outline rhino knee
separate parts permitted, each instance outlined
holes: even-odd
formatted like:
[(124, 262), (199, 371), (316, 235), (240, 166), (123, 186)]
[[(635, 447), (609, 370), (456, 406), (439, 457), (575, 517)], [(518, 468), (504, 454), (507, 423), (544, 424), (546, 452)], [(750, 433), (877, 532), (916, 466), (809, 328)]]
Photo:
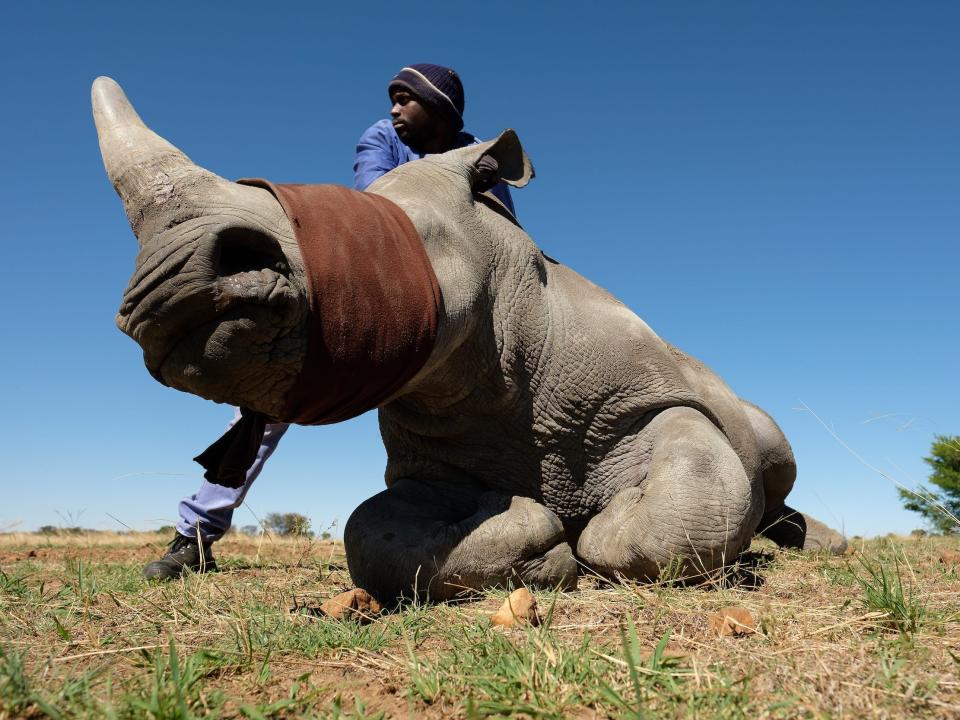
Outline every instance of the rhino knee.
[(621, 490), (600, 513), (591, 520), (578, 542), (578, 553), (591, 567), (604, 574), (620, 574), (639, 579), (656, 579), (663, 568), (679, 561), (685, 574), (698, 574), (711, 571), (731, 561), (748, 545), (763, 507), (759, 482), (748, 476), (737, 454), (725, 437), (706, 417), (692, 408), (678, 407), (668, 409), (656, 417), (644, 431), (652, 434), (652, 451), (647, 475), (639, 485)]

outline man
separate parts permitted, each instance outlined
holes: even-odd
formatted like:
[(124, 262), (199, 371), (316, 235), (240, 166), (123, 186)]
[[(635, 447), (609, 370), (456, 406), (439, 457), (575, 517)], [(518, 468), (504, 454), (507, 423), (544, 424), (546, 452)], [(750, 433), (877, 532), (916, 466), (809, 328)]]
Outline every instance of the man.
[[(445, 152), (480, 142), (474, 136), (463, 131), (464, 91), (459, 76), (452, 69), (430, 64), (418, 64), (401, 69), (387, 87), (392, 106), (389, 119), (380, 120), (365, 131), (359, 140), (355, 162), (355, 189), (364, 190), (377, 178), (401, 164), (421, 158), (425, 155)], [(507, 185), (501, 182), (491, 190), (511, 212), (515, 212)]]
[[(453, 69), (431, 64), (417, 64), (402, 68), (389, 84), (388, 91), (391, 103), (390, 118), (379, 121), (365, 131), (358, 142), (354, 167), (354, 189), (363, 191), (376, 179), (400, 165), (428, 154), (440, 153), (480, 142), (472, 135), (463, 131), (464, 91), (460, 78)], [(234, 510), (239, 506), (289, 426), (286, 422), (267, 424), (262, 443), (241, 487), (231, 488), (204, 481), (197, 493), (182, 500), (179, 506), (180, 520), (173, 540), (162, 558), (147, 565), (143, 571), (145, 577), (164, 580), (179, 577), (186, 567), (197, 572), (216, 570), (216, 565), (211, 550), (211, 544), (222, 537), (230, 527)], [(499, 183), (490, 190), (511, 212), (515, 212), (509, 191), (505, 183)], [(239, 408), (229, 428), (241, 418)]]

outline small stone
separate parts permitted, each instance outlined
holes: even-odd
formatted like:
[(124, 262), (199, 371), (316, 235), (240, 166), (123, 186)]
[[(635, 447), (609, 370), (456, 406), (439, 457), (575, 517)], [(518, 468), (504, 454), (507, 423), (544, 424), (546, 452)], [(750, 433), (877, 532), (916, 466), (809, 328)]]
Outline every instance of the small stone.
[(709, 624), (712, 630), (722, 637), (727, 636), (737, 637), (757, 633), (756, 621), (747, 609), (739, 606), (728, 606), (709, 616)]
[(534, 626), (539, 625), (540, 619), (538, 614), (536, 601), (532, 594), (525, 588), (520, 588), (511, 593), (491, 619), (491, 624), (506, 627), (511, 627), (519, 623), (528, 623)]
[(941, 551), (939, 559), (940, 563), (948, 565), (960, 565), (960, 551), (946, 549)]
[(379, 602), (363, 589), (355, 588), (327, 600), (319, 607), (320, 614), (337, 620), (356, 619), (362, 622), (371, 622), (374, 616), (380, 613), (382, 608)]

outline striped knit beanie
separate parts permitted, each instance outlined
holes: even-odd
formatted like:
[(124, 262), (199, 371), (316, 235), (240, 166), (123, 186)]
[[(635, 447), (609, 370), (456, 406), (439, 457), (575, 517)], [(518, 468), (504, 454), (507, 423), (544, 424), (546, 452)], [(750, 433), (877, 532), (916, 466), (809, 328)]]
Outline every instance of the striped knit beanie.
[(462, 83), (457, 73), (452, 69), (435, 64), (421, 63), (402, 68), (391, 81), (388, 87), (388, 93), (392, 96), (394, 88), (403, 88), (410, 91), (432, 109), (441, 113), (459, 130), (463, 128), (464, 92)]

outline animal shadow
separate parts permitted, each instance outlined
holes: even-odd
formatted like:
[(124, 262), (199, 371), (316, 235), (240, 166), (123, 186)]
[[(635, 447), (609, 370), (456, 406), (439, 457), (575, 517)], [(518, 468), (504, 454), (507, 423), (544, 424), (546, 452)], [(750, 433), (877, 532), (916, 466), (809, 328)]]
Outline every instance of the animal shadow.
[(763, 571), (769, 568), (774, 562), (774, 556), (771, 552), (757, 551), (746, 551), (738, 556), (733, 563), (701, 579), (699, 585), (703, 586), (705, 590), (712, 591), (724, 589), (736, 589), (748, 591), (755, 591), (762, 587), (766, 581)]

